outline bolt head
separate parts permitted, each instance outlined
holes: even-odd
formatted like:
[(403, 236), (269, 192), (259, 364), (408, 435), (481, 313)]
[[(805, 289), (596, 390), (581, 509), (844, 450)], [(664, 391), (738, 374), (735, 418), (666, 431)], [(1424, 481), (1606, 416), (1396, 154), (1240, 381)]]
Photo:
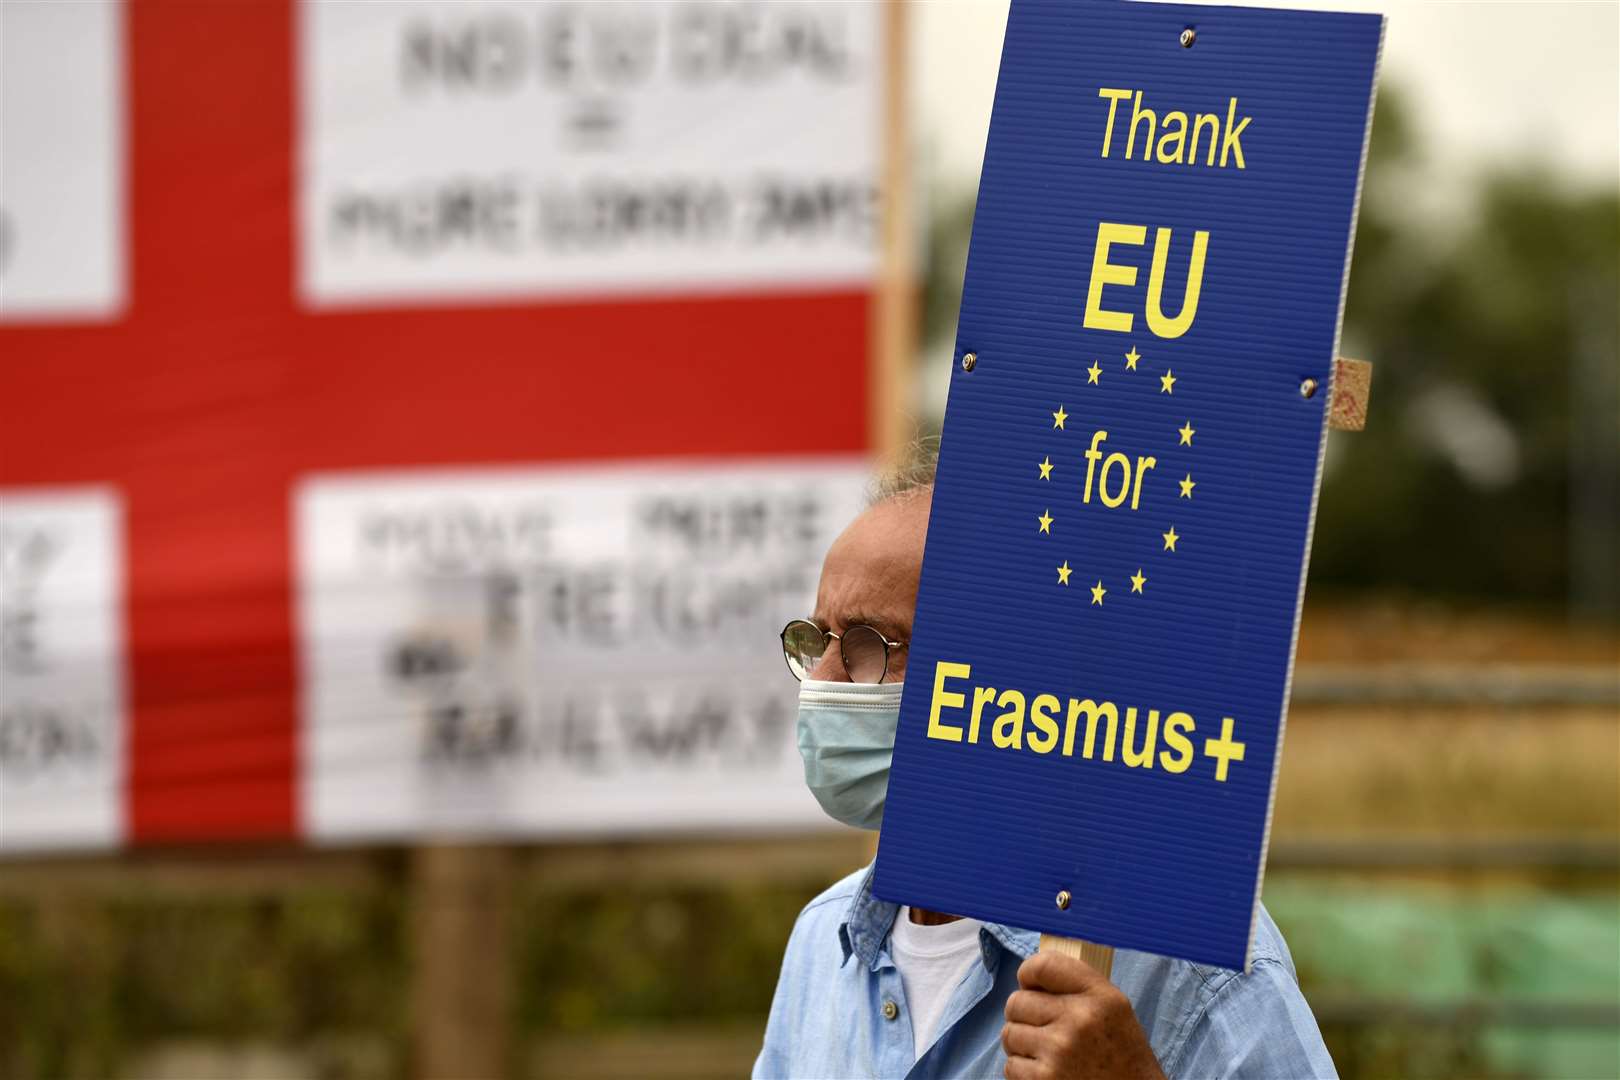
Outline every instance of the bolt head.
[(971, 372), (975, 368), (977, 361), (976, 353), (968, 352), (962, 356), (961, 364), (964, 371)]
[(1068, 910), (1072, 899), (1071, 894), (1067, 889), (1059, 891), (1055, 899), (1056, 906), (1061, 910)]
[(1182, 30), (1179, 36), (1179, 42), (1183, 48), (1190, 48), (1194, 43), (1196, 39), (1196, 32), (1193, 28), (1189, 27)]
[(1314, 396), (1319, 386), (1318, 380), (1312, 378), (1306, 378), (1301, 382), (1299, 391), (1302, 398), (1308, 399)]

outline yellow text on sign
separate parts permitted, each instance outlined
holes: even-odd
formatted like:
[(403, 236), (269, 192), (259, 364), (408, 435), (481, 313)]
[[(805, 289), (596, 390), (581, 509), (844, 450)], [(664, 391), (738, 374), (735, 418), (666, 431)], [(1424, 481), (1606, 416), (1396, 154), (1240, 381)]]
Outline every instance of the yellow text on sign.
[[(1134, 326), (1134, 313), (1104, 308), (1103, 290), (1108, 285), (1135, 286), (1140, 268), (1132, 263), (1112, 261), (1111, 247), (1142, 247), (1146, 242), (1147, 226), (1099, 221), (1084, 321), (1085, 328), (1129, 333)], [(1188, 331), (1196, 315), (1209, 237), (1207, 230), (1195, 230), (1186, 284), (1181, 309), (1173, 318), (1163, 313), (1162, 296), (1172, 232), (1167, 226), (1156, 230), (1144, 313), (1150, 330), (1157, 338), (1178, 338)]]
[[(1196, 759), (1196, 722), (1190, 712), (1147, 708), (1145, 719), (1134, 705), (1123, 710), (1111, 701), (1071, 697), (1066, 701), (1051, 693), (1026, 694), (1023, 690), (972, 684), (972, 665), (941, 660), (936, 663), (926, 737), (950, 743), (979, 744), (983, 728), (989, 726), (990, 744), (996, 749), (1059, 755), (1112, 763), (1117, 759), (1125, 767), (1147, 770), (1157, 767), (1170, 774), (1185, 774)], [(1234, 738), (1235, 720), (1223, 716), (1219, 738), (1204, 738), (1202, 755), (1212, 761), (1215, 782), (1226, 783), (1232, 763), (1245, 761), (1246, 744)], [(969, 684), (960, 691), (946, 688), (952, 680)], [(986, 707), (1002, 710), (993, 717), (985, 716)], [(1166, 748), (1157, 749), (1161, 733)]]
[[(1130, 510), (1138, 510), (1143, 479), (1148, 471), (1157, 466), (1156, 457), (1138, 455), (1134, 469), (1129, 456), (1118, 451), (1107, 455), (1106, 460), (1099, 447), (1107, 438), (1108, 432), (1100, 429), (1094, 433), (1090, 446), (1083, 456), (1088, 460), (1082, 503), (1091, 503), (1094, 476), (1098, 462), (1102, 461), (1101, 475), (1097, 484), (1097, 491), (1104, 505), (1110, 508), (1118, 508), (1130, 495)], [(1116, 490), (1110, 492), (1110, 476), (1116, 473), (1123, 474)]]

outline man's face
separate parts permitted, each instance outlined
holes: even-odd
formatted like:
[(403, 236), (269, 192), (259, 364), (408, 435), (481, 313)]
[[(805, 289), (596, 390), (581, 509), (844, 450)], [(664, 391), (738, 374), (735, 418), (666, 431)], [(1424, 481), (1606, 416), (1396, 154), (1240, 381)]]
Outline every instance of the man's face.
[[(823, 564), (813, 621), (822, 628), (838, 634), (855, 625), (870, 625), (890, 641), (910, 642), (932, 492), (925, 490), (875, 505), (859, 516), (834, 542)], [(808, 677), (818, 680), (849, 681), (836, 642), (832, 642)], [(891, 648), (885, 682), (901, 681), (909, 649)]]

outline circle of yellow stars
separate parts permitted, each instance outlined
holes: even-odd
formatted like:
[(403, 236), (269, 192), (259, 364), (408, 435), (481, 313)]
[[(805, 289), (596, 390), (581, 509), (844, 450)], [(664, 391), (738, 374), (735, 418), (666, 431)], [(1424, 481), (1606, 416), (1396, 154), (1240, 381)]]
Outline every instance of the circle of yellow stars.
[[(1140, 565), (1126, 580), (1129, 584), (1129, 594), (1144, 595), (1148, 579)], [(1192, 447), (1197, 430), (1188, 418), (1177, 431), (1179, 447)], [(1109, 591), (1101, 577), (1089, 588), (1092, 606), (1103, 606)], [(1172, 523), (1162, 535), (1164, 552), (1177, 553), (1177, 543), (1182, 539)], [(1177, 378), (1168, 366), (1159, 377), (1160, 393), (1173, 396)], [(1178, 482), (1179, 498), (1191, 500), (1196, 484), (1189, 471)], [(1039, 534), (1051, 535), (1055, 519), (1047, 506), (1037, 519)], [(1137, 372), (1142, 356), (1133, 346), (1124, 355), (1124, 369), (1129, 372)], [(1054, 430), (1066, 430), (1066, 422), (1070, 415), (1061, 403), (1052, 414)], [(1069, 586), (1073, 570), (1067, 559), (1056, 568), (1058, 585)], [(1100, 385), (1103, 368), (1095, 359), (1087, 369), (1087, 385)], [(1040, 480), (1051, 481), (1055, 465), (1047, 454), (1038, 465)]]

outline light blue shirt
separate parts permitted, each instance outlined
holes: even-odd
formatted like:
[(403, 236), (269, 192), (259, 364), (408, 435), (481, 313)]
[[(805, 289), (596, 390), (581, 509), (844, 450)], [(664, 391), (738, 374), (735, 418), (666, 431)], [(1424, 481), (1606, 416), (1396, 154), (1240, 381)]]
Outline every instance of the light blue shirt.
[[(1006, 999), (1017, 988), (1017, 967), (1039, 947), (1039, 933), (986, 923), (980, 934), (981, 964), (973, 964), (949, 1001), (932, 1043), (918, 1060), (902, 980), (890, 952), (890, 933), (899, 909), (871, 895), (869, 866), (847, 877), (810, 902), (801, 913), (790, 936), (761, 1051), (753, 1069), (756, 1078), (1001, 1078), (1007, 1062), (1000, 1041)], [(1315, 1020), (1298, 986), (1290, 955), (1278, 929), (1262, 908), (1249, 973), (1243, 974), (1132, 951), (1116, 951), (1111, 978), (1130, 1000), (1164, 1072), (1171, 1078), (1251, 1077), (1290, 1080), (1337, 1076)]]

